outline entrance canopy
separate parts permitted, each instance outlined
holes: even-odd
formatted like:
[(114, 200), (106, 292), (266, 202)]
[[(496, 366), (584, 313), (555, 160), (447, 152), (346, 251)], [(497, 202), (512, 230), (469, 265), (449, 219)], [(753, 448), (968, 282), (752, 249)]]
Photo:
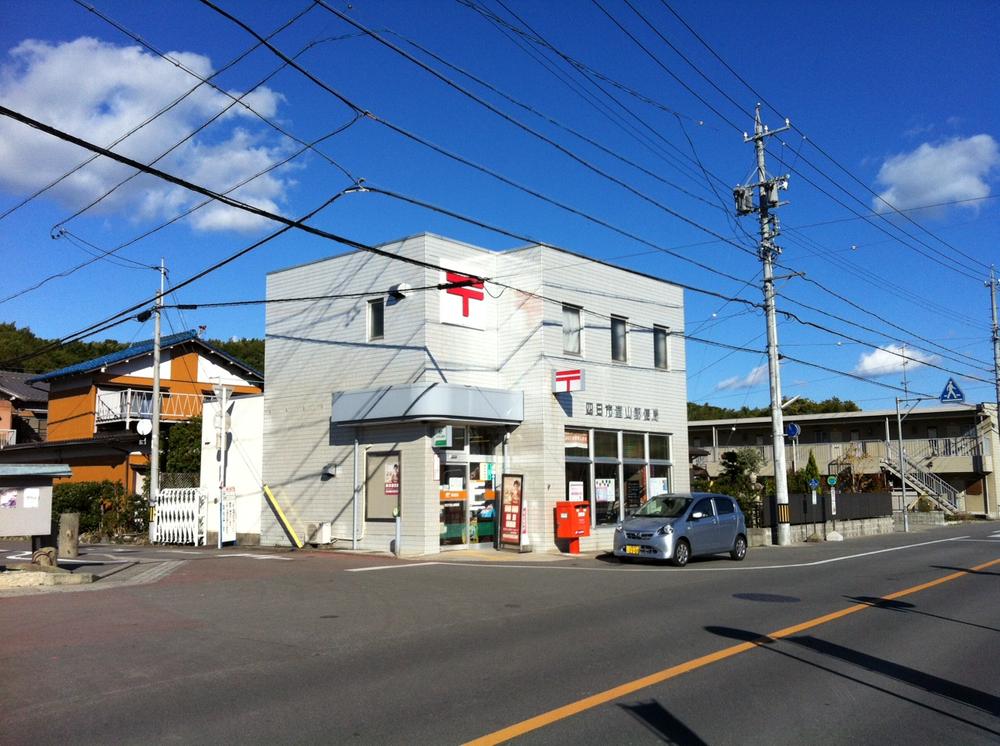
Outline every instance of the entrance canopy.
[(516, 425), (523, 421), (523, 392), (443, 383), (394, 385), (373, 389), (333, 393), (331, 424), (336, 425), (347, 425), (423, 421), (460, 421)]

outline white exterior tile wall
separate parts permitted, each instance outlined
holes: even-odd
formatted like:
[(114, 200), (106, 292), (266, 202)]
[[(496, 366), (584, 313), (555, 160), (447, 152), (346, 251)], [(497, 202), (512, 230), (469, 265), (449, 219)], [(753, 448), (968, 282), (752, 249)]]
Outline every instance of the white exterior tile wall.
[[(499, 254), (427, 234), (386, 246), (389, 250), (465, 273), (484, 274), (512, 287), (488, 283), (484, 303), (486, 330), (440, 323), (440, 290), (416, 291), (398, 303), (386, 303), (384, 339), (367, 343), (366, 298), (269, 305), (267, 315), (267, 380), (264, 419), (264, 475), (297, 530), (309, 523), (332, 520), (335, 537), (351, 540), (354, 432), (339, 427), (331, 436), (329, 417), (333, 392), (415, 382), (444, 382), (524, 391), (525, 420), (509, 434), (510, 472), (524, 473), (529, 535), (536, 549), (553, 549), (553, 507), (564, 496), (564, 427), (594, 427), (671, 434), (674, 490), (688, 490), (685, 363), (683, 337), (671, 338), (671, 370), (653, 368), (652, 325), (683, 331), (682, 290), (660, 281), (554, 249), (537, 246)], [(403, 551), (408, 554), (438, 551), (438, 476), (429, 439), (431, 424), (413, 424), (361, 428), (361, 445), (375, 450), (400, 450), (402, 461)], [(419, 289), (443, 281), (440, 272), (358, 252), (269, 274), (268, 298), (372, 291), (372, 298), (401, 281)], [(562, 302), (584, 307), (584, 355), (580, 358), (562, 354)], [(612, 313), (629, 316), (629, 363), (612, 363), (607, 317)], [(658, 410), (658, 420), (641, 422), (586, 414), (587, 401)], [(556, 398), (551, 391), (554, 370), (580, 366), (586, 370), (586, 391)], [(393, 524), (364, 523), (363, 547), (388, 550)], [(263, 543), (286, 543), (281, 531), (266, 508), (262, 520)], [(609, 531), (603, 528), (589, 544), (610, 545)], [(324, 465), (337, 464), (338, 477), (322, 480)]]

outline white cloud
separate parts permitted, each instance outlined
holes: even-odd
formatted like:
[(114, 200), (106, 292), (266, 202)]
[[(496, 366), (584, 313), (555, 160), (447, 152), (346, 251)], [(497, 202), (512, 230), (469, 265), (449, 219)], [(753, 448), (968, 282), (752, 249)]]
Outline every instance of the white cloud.
[(768, 366), (766, 363), (752, 369), (746, 376), (736, 376), (725, 379), (716, 385), (716, 390), (739, 390), (751, 388), (766, 380), (768, 372)]
[[(11, 108), (100, 145), (108, 145), (195, 86), (198, 81), (178, 67), (135, 46), (123, 47), (86, 37), (60, 44), (28, 39), (10, 51), (8, 63), (0, 71), (0, 101)], [(261, 170), (288, 151), (248, 110), (236, 104), (221, 118), (156, 164), (164, 170), (221, 191)], [(0, 187), (23, 195), (46, 185), (90, 156), (88, 152), (6, 119), (0, 122)], [(148, 163), (233, 101), (205, 84), (181, 102), (114, 148), (117, 152)], [(99, 213), (122, 212), (137, 220), (155, 220), (173, 216), (204, 198), (145, 175), (133, 179), (94, 209)], [(106, 159), (97, 159), (47, 193), (69, 209), (81, 208), (133, 171)], [(290, 184), (283, 169), (253, 181), (233, 196), (276, 212)], [(199, 230), (247, 230), (259, 226), (264, 220), (223, 206), (208, 206), (191, 217), (191, 224)], [(268, 119), (275, 115), (283, 98), (265, 86), (248, 95), (246, 102)], [(213, 72), (210, 58), (190, 52), (172, 52), (168, 55), (203, 77)]]
[[(990, 186), (986, 178), (1000, 163), (1000, 148), (994, 138), (985, 133), (964, 138), (954, 138), (937, 145), (923, 143), (911, 152), (892, 156), (883, 163), (877, 177), (878, 182), (886, 187), (872, 203), (875, 210), (882, 213), (890, 210), (885, 201), (899, 209), (906, 209), (932, 204), (985, 197), (990, 194)], [(967, 206), (976, 207), (974, 201)]]
[(857, 375), (868, 377), (876, 377), (901, 373), (905, 365), (908, 370), (913, 370), (926, 364), (936, 362), (939, 358), (934, 355), (927, 354), (908, 348), (904, 350), (902, 345), (887, 345), (886, 347), (877, 349), (869, 353), (863, 353), (860, 357), (858, 363), (853, 372)]

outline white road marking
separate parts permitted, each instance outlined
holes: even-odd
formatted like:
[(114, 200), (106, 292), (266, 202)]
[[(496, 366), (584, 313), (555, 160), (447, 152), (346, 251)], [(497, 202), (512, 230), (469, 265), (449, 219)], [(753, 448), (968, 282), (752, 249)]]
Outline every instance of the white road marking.
[[(346, 572), (356, 572), (397, 569), (435, 565), (486, 568), (519, 569), (543, 569), (567, 571), (606, 572), (664, 572), (664, 567), (601, 568), (540, 564), (514, 564), (503, 562), (491, 562), (432, 561), (428, 562), (347, 569)], [(760, 566), (701, 567), (689, 565), (683, 568), (683, 572), (713, 571), (718, 572), (770, 570), (810, 567), (833, 563), (885, 553), (942, 543), (969, 540), (968, 536), (961, 536), (912, 544), (808, 562)]]
[(292, 561), (294, 558), (263, 554), (239, 553), (224, 553), (222, 554), (216, 554), (213, 556), (220, 558), (240, 557), (247, 558), (251, 558), (259, 560), (273, 560)]
[[(437, 565), (460, 564), (451, 562), (437, 561), (428, 561), (430, 562), (410, 563), (403, 564), (356, 568), (351, 568), (344, 571), (349, 572), (363, 572), (379, 570), (396, 569), (400, 569), (416, 567), (423, 567)], [(472, 566), (480, 566), (476, 563), (466, 563)]]

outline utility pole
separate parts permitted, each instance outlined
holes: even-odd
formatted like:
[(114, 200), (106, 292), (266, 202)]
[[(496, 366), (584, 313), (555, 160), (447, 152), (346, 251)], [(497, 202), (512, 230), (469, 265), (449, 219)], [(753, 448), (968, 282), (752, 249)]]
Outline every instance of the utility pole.
[(991, 265), (990, 279), (986, 284), (990, 289), (991, 295), (992, 317), (992, 336), (994, 355), (994, 370), (996, 393), (996, 399), (998, 410), (998, 416), (1000, 416), (1000, 328), (998, 324), (996, 292), (998, 281), (996, 277), (995, 267)]
[(159, 489), (160, 425), (161, 405), (160, 399), (161, 393), (160, 371), (161, 353), (161, 317), (165, 285), (166, 269), (162, 257), (159, 269), (160, 275), (160, 287), (154, 308), (153, 384), (152, 401), (152, 426), (150, 448), (150, 501), (155, 505)]
[[(778, 196), (779, 189), (788, 189), (788, 176), (768, 179), (765, 162), (765, 139), (791, 128), (787, 118), (783, 127), (771, 131), (761, 123), (759, 102), (756, 107), (754, 132), (752, 136), (744, 133), (744, 142), (754, 142), (757, 168), (757, 180), (755, 184), (738, 187), (734, 191), (738, 216), (758, 212), (760, 240), (758, 255), (763, 264), (765, 313), (767, 326), (767, 349), (770, 385), (771, 411), (777, 516), (777, 545), (791, 544), (790, 517), (785, 460), (783, 414), (781, 408), (781, 393), (773, 266), (775, 256), (782, 250), (773, 242), (780, 232), (777, 216), (771, 214), (771, 210), (781, 206)], [(753, 206), (752, 191), (755, 187), (758, 193), (758, 204)]]
[(226, 497), (228, 456), (229, 434), (229, 416), (228, 412), (231, 387), (223, 384), (220, 379), (220, 383), (212, 387), (217, 397), (219, 410), (216, 416), (216, 431), (220, 453), (219, 466), (218, 529), (217, 548), (221, 549), (223, 542), (223, 521), (224, 505)]

